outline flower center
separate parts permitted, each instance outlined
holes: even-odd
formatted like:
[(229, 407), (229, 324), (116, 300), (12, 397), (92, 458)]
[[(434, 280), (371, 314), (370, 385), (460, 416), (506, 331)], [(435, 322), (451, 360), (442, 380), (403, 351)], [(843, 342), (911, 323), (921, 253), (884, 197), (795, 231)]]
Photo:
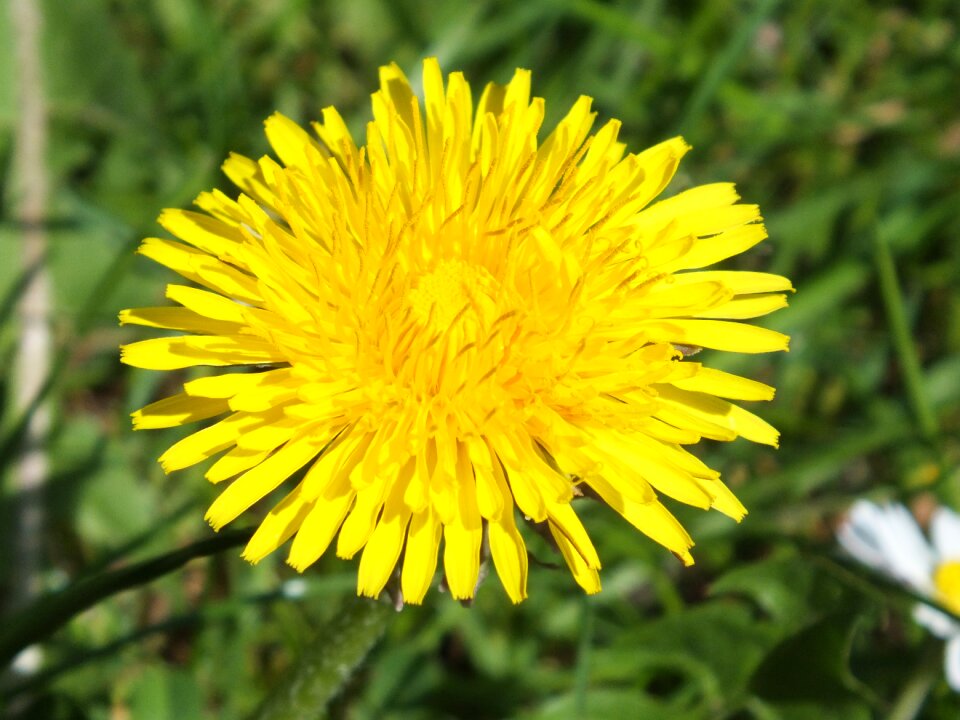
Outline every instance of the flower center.
[(415, 287), (408, 292), (407, 300), (414, 316), (421, 326), (438, 331), (446, 330), (454, 319), (465, 310), (477, 313), (482, 321), (487, 322), (494, 307), (492, 296), (495, 291), (496, 281), (484, 267), (469, 264), (457, 259), (440, 261), (433, 270), (420, 276)]
[(937, 601), (952, 612), (960, 614), (960, 560), (952, 560), (941, 564), (935, 569), (934, 580)]

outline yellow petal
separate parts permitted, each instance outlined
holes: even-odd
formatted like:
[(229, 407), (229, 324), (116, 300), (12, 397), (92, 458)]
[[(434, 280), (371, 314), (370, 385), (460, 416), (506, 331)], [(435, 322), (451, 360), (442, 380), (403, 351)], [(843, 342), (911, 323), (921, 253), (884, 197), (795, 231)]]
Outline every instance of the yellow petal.
[(261, 418), (236, 413), (215, 424), (189, 435), (173, 445), (160, 456), (159, 461), (165, 472), (169, 473), (195, 464), (235, 444), (238, 437), (251, 428), (262, 422)]
[(476, 486), (478, 510), (481, 516), (488, 519), (495, 519), (500, 517), (508, 502), (512, 512), (512, 501), (509, 497), (509, 490), (504, 494), (495, 477), (489, 453), (481, 441), (474, 439), (466, 443), (468, 456), (476, 478)]
[(186, 210), (168, 209), (162, 212), (157, 222), (170, 233), (200, 250), (216, 257), (227, 258), (242, 244), (242, 237), (235, 227), (204, 214)]
[(243, 391), (266, 384), (283, 382), (290, 378), (291, 374), (288, 368), (262, 372), (240, 373), (229, 373), (196, 379), (185, 383), (184, 390), (187, 394), (198, 397), (219, 398), (229, 399)]
[[(612, 465), (622, 462), (632, 470), (631, 475), (623, 478), (623, 482), (634, 480), (631, 484), (636, 485), (634, 476), (638, 475), (658, 491), (687, 504), (706, 509), (710, 507), (713, 498), (703, 490), (688, 471), (674, 461), (669, 448), (659, 443), (651, 442), (641, 436), (627, 438), (609, 432), (598, 438), (597, 447), (607, 453), (606, 463)], [(645, 500), (645, 497), (633, 494), (634, 500)]]
[(251, 450), (240, 447), (235, 447), (217, 460), (206, 472), (205, 477), (210, 483), (215, 484), (222, 482), (242, 473), (259, 464), (270, 456), (270, 450)]
[(231, 181), (245, 193), (267, 207), (276, 209), (278, 203), (273, 192), (265, 179), (258, 163), (251, 159), (236, 153), (230, 153), (229, 158), (221, 165), (222, 169)]
[(193, 259), (192, 264), (199, 284), (206, 286), (224, 295), (253, 306), (264, 305), (264, 300), (258, 282), (255, 278), (229, 264), (208, 256)]
[(212, 257), (202, 251), (172, 240), (155, 238), (146, 238), (138, 250), (139, 253), (171, 269), (188, 279), (222, 294), (250, 304), (259, 304), (263, 301), (258, 292), (255, 279), (234, 267)]
[(217, 189), (207, 192), (201, 192), (193, 202), (197, 207), (221, 221), (236, 227), (250, 219), (242, 209), (238, 202)]
[(659, 201), (636, 216), (631, 225), (637, 232), (648, 232), (657, 230), (692, 214), (706, 210), (726, 207), (736, 202), (739, 198), (732, 183), (715, 183), (695, 187), (681, 192), (669, 198)]
[(194, 266), (194, 261), (199, 259), (208, 257), (205, 253), (182, 243), (167, 239), (155, 238), (146, 238), (138, 249), (137, 252), (191, 280), (200, 283), (200, 277)]
[(444, 554), (444, 567), (446, 579), (452, 595), (456, 599), (473, 598), (478, 578), (482, 537), (481, 519), (477, 503), (476, 487), (472, 479), (464, 473), (464, 477), (458, 477), (457, 488), (457, 500), (458, 510), (453, 522), (444, 526), (445, 549)]
[(229, 408), (225, 401), (218, 399), (194, 398), (182, 393), (150, 404), (132, 414), (134, 428), (138, 430), (173, 427), (204, 419), (225, 413)]
[(619, 492), (609, 483), (599, 478), (589, 478), (585, 482), (593, 488), (609, 506), (615, 510), (636, 528), (678, 556), (687, 566), (694, 563), (689, 551), (693, 545), (693, 541), (675, 517), (657, 500), (642, 503), (629, 499)]
[(749, 319), (766, 315), (787, 306), (786, 296), (781, 294), (770, 294), (736, 298), (701, 311), (693, 313), (695, 317), (702, 318), (735, 319), (733, 320)]
[(702, 483), (709, 486), (709, 490), (714, 494), (715, 498), (712, 508), (730, 517), (738, 522), (747, 514), (747, 510), (739, 500), (719, 478), (714, 479), (701, 480)]
[(305, 500), (302, 494), (302, 482), (269, 512), (246, 545), (241, 557), (254, 565), (281, 546), (299, 530), (304, 520), (313, 507), (314, 502)]
[(705, 367), (701, 367), (695, 376), (678, 380), (671, 382), (674, 386), (688, 391), (705, 393), (729, 399), (749, 401), (765, 401), (772, 400), (775, 392), (774, 388), (754, 380), (748, 379), (719, 370)]
[(391, 490), (380, 519), (365, 546), (361, 558), (358, 571), (358, 594), (369, 597), (377, 597), (389, 579), (399, 558), (411, 513), (402, 501), (404, 487), (395, 485)]
[(496, 571), (507, 594), (513, 603), (520, 603), (527, 595), (528, 554), (523, 540), (515, 525), (512, 508), (510, 512), (502, 514), (499, 520), (490, 521), (488, 526), (490, 551)]
[(781, 276), (767, 273), (744, 271), (695, 271), (691, 272), (678, 273), (672, 276), (671, 282), (678, 286), (682, 285), (697, 284), (703, 282), (715, 282), (724, 285), (735, 295), (790, 291), (794, 290), (790, 280)]
[(756, 245), (767, 237), (766, 227), (759, 223), (754, 223), (729, 230), (714, 236), (695, 240), (689, 251), (675, 262), (666, 267), (657, 268), (660, 272), (701, 268), (712, 265), (728, 258), (742, 253)]
[(549, 529), (553, 538), (561, 552), (576, 582), (589, 594), (595, 594), (599, 592), (601, 587), (598, 571), (589, 565), (588, 561), (582, 557), (577, 549), (564, 533), (550, 521)]
[(748, 324), (715, 320), (681, 319), (674, 319), (641, 324), (642, 331), (651, 342), (667, 342), (741, 353), (762, 353), (788, 350), (789, 337), (776, 331)]
[(600, 569), (601, 565), (596, 551), (586, 531), (571, 505), (572, 504), (554, 504), (548, 506), (548, 517), (552, 527), (564, 535), (586, 564), (588, 568)]
[(631, 188), (631, 194), (641, 208), (660, 194), (673, 177), (681, 159), (691, 148), (682, 137), (675, 137), (656, 145), (636, 155), (636, 159), (643, 172), (635, 187)]
[(442, 526), (429, 506), (426, 510), (413, 515), (408, 529), (406, 546), (401, 577), (401, 589), (405, 602), (418, 605), (422, 602), (431, 583), (436, 569)]
[(327, 107), (322, 110), (323, 123), (313, 123), (313, 127), (330, 152), (343, 161), (356, 155), (357, 149), (353, 139), (345, 123), (337, 110), (333, 107)]
[(315, 457), (319, 451), (311, 437), (304, 436), (290, 442), (261, 463), (233, 481), (208, 509), (206, 519), (217, 531), (262, 498)]
[(222, 366), (285, 362), (285, 356), (269, 342), (257, 338), (242, 336), (181, 336), (166, 338), (155, 338), (121, 346), (121, 361), (129, 365), (150, 370), (170, 370), (196, 366)]
[(752, 441), (774, 446), (778, 445), (779, 433), (770, 425), (755, 415), (727, 401), (701, 393), (690, 392), (666, 385), (658, 386), (661, 403), (683, 413), (732, 430), (742, 437)]
[(373, 530), (379, 513), (383, 504), (386, 487), (386, 478), (381, 478), (378, 482), (358, 492), (354, 506), (341, 528), (337, 543), (337, 556), (348, 560), (366, 544)]
[(238, 438), (237, 444), (239, 448), (254, 451), (269, 451), (278, 447), (287, 441), (299, 430), (303, 427), (303, 422), (298, 419), (284, 416), (275, 409), (270, 413), (273, 419), (269, 422), (261, 423), (255, 428), (246, 432)]
[(221, 295), (199, 289), (181, 285), (171, 284), (167, 286), (167, 297), (200, 315), (209, 318), (230, 323), (243, 324), (245, 320), (243, 312), (243, 306)]
[(212, 320), (183, 307), (157, 307), (153, 308), (139, 308), (122, 310), (119, 314), (119, 324), (131, 324), (157, 328), (205, 334), (224, 335), (232, 335), (241, 332), (242, 326), (235, 323), (229, 323)]
[(444, 566), (447, 583), (453, 598), (460, 600), (473, 599), (479, 574), (479, 559), (482, 536), (482, 531), (479, 527), (472, 529), (467, 528), (458, 522), (444, 526)]
[(307, 149), (319, 150), (317, 144), (301, 126), (279, 112), (276, 112), (265, 121), (265, 129), (267, 137), (274, 151), (283, 163), (288, 167), (306, 167), (310, 162), (310, 156)]
[(320, 558), (329, 546), (351, 507), (356, 494), (352, 488), (344, 487), (342, 493), (333, 497), (318, 497), (312, 509), (305, 518), (294, 539), (287, 561), (297, 571), (302, 572)]
[(289, 381), (271, 383), (245, 389), (233, 396), (229, 401), (230, 408), (236, 411), (259, 412), (278, 406), (287, 404), (297, 399), (298, 390), (295, 384)]
[(380, 90), (386, 100), (387, 99), (409, 129), (414, 123), (411, 113), (412, 107), (417, 104), (416, 97), (411, 90), (409, 82), (404, 73), (395, 62), (379, 68)]

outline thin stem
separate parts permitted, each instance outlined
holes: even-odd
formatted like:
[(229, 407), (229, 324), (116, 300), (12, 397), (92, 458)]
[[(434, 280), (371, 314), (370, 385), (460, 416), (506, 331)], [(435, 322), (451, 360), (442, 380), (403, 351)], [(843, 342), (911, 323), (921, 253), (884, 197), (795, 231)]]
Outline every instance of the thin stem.
[(945, 499), (953, 508), (960, 509), (960, 484), (949, 481), (949, 475), (944, 472), (944, 456), (938, 443), (939, 427), (937, 416), (924, 386), (924, 379), (919, 358), (909, 325), (905, 309), (905, 302), (890, 248), (874, 224), (872, 230), (875, 260), (881, 291), (894, 348), (902, 373), (906, 394), (921, 435), (935, 450), (940, 463), (943, 476), (942, 486)]
[(940, 642), (930, 639), (923, 651), (923, 657), (915, 671), (907, 681), (901, 690), (886, 720), (913, 720), (918, 717), (928, 696), (931, 689), (942, 673), (942, 651)]
[(325, 707), (340, 691), (384, 632), (388, 618), (393, 614), (391, 606), (383, 602), (361, 598), (355, 598), (348, 601), (345, 605), (305, 648), (295, 667), (291, 669), (263, 704), (255, 717), (259, 720), (294, 720), (325, 717)]
[(938, 421), (923, 386), (923, 376), (919, 359), (905, 312), (905, 302), (889, 246), (874, 226), (873, 233), (875, 259), (882, 296), (895, 351), (901, 367), (906, 393), (924, 439), (933, 442), (938, 434)]
[(246, 543), (254, 531), (249, 528), (225, 533), (143, 562), (83, 578), (59, 592), (39, 598), (7, 620), (0, 634), (0, 665), (6, 664), (20, 651), (32, 644), (43, 640), (80, 613), (108, 597), (150, 582), (181, 567), (192, 559), (209, 556)]
[(587, 696), (589, 688), (590, 672), (590, 661), (593, 639), (593, 605), (589, 595), (583, 595), (581, 603), (580, 632), (574, 681), (574, 700), (576, 717), (588, 717)]

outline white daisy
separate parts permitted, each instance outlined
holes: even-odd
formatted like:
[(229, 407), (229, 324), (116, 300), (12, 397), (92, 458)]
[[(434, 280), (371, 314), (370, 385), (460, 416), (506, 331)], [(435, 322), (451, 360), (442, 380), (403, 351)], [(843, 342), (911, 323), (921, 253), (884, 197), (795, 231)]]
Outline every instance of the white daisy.
[[(861, 500), (854, 504), (837, 534), (841, 546), (860, 562), (895, 579), (955, 615), (960, 615), (960, 515), (944, 507), (939, 507), (932, 516), (929, 531), (929, 540), (925, 537), (912, 514), (902, 504), (892, 503), (881, 505)], [(945, 671), (948, 683), (953, 690), (960, 692), (960, 623), (955, 618), (930, 604), (918, 603), (913, 612), (914, 620), (945, 642)]]

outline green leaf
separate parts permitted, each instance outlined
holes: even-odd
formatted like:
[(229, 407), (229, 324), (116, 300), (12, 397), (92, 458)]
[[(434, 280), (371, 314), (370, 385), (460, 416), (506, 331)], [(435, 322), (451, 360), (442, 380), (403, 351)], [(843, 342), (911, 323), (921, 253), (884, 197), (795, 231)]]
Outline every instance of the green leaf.
[(779, 556), (756, 563), (734, 568), (713, 583), (711, 593), (716, 596), (732, 594), (749, 598), (776, 624), (782, 633), (788, 634), (853, 600), (848, 592), (837, 580), (807, 558), (793, 552), (786, 552)]
[(602, 653), (595, 653), (591, 667), (591, 688), (598, 682), (630, 682), (642, 689), (644, 694), (672, 712), (714, 708), (740, 696), (754, 670), (777, 639), (775, 629), (768, 624), (760, 623), (744, 604), (724, 599), (689, 608), (685, 611), (651, 621), (629, 633), (620, 633), (612, 645)]
[(852, 637), (858, 616), (849, 612), (838, 612), (814, 623), (783, 641), (768, 654), (751, 678), (750, 689), (767, 702), (795, 708), (808, 705), (839, 712), (849, 712), (851, 705), (863, 704), (863, 691), (849, 669), (849, 660)]
[(131, 718), (150, 718), (156, 720), (199, 720), (204, 717), (202, 696), (192, 675), (184, 670), (162, 667), (148, 667), (133, 683), (129, 700)]

